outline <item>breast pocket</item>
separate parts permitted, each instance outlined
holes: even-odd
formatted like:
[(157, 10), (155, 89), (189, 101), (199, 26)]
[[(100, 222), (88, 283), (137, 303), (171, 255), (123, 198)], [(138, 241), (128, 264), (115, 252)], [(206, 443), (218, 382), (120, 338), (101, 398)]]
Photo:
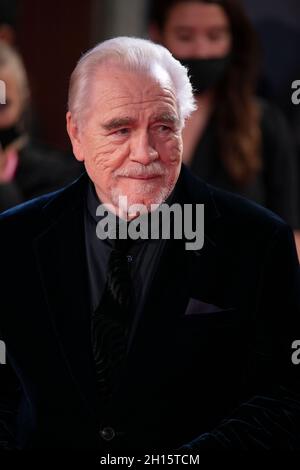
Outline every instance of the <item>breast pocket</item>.
[(226, 307), (226, 308), (205, 302), (199, 299), (190, 298), (186, 308), (183, 314), (179, 316), (179, 321), (183, 324), (197, 326), (195, 325), (204, 326), (204, 325), (211, 326), (228, 326), (233, 325), (239, 323), (240, 318), (239, 315), (239, 311), (234, 307)]
[[(200, 304), (193, 302), (193, 311), (189, 305), (188, 315), (186, 312), (177, 318), (176, 325), (176, 331), (174, 335), (174, 356), (182, 367), (186, 369), (186, 381), (191, 380), (195, 385), (199, 385), (199, 380), (210, 381), (213, 375), (218, 378), (218, 383), (222, 383), (226, 378), (239, 372), (243, 360), (243, 356), (246, 349), (247, 340), (244, 328), (246, 324), (242, 311), (234, 307), (224, 308), (219, 307), (216, 309), (211, 308), (204, 310)], [(195, 377), (195, 370), (200, 371)], [(196, 305), (201, 308), (196, 310)]]

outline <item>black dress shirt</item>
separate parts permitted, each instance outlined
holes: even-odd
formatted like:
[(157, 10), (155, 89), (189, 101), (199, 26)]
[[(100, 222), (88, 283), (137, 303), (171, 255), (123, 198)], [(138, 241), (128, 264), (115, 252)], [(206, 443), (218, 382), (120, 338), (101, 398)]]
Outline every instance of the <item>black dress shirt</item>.
[[(84, 224), (85, 222), (85, 233), (86, 251), (88, 271), (88, 277), (90, 289), (91, 309), (93, 311), (97, 308), (105, 287), (107, 267), (108, 262), (112, 248), (112, 241), (108, 238), (104, 240), (97, 237), (96, 230), (97, 223), (102, 219), (96, 215), (97, 207), (101, 204), (95, 190), (93, 183), (90, 182), (87, 189)], [(133, 242), (127, 254), (127, 259), (130, 266), (130, 273), (133, 284), (135, 312), (139, 311), (143, 306), (145, 298), (156, 270), (157, 265), (165, 240), (160, 239), (138, 239)], [(174, 190), (165, 202), (170, 203), (173, 197)]]

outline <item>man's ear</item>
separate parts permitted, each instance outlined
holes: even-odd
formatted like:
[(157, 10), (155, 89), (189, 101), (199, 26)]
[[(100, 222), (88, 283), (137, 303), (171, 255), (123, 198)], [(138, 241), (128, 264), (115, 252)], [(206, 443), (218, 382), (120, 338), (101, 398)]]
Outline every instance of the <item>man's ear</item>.
[(73, 117), (71, 112), (69, 110), (66, 114), (66, 126), (68, 134), (72, 144), (73, 152), (73, 153), (75, 157), (78, 161), (84, 161), (84, 158), (79, 129), (77, 124)]
[(160, 43), (162, 42), (162, 34), (157, 24), (155, 23), (150, 23), (148, 27), (148, 33), (149, 37), (153, 42)]

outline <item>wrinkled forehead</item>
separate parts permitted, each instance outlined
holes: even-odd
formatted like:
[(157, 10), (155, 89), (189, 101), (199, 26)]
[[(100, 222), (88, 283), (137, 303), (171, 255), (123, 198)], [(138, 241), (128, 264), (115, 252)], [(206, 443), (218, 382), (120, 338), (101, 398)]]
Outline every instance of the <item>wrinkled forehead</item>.
[(176, 93), (174, 85), (168, 71), (160, 64), (156, 62), (150, 64), (146, 67), (136, 68), (127, 66), (110, 61), (100, 65), (95, 70), (92, 79), (91, 88), (95, 85), (103, 90), (109, 91), (113, 93), (123, 88), (125, 90), (138, 92), (141, 88), (145, 91), (153, 89), (169, 90), (176, 100)]
[(106, 63), (94, 69), (93, 74), (89, 76), (88, 93), (86, 96), (83, 119), (81, 115), (81, 124), (86, 125), (90, 118), (101, 115), (103, 118), (113, 114), (118, 114), (126, 112), (135, 113), (141, 112), (155, 113), (159, 111), (173, 113), (178, 119), (180, 114), (176, 93), (172, 82), (167, 71), (158, 65), (153, 65), (150, 70), (141, 70), (131, 69), (114, 64)]

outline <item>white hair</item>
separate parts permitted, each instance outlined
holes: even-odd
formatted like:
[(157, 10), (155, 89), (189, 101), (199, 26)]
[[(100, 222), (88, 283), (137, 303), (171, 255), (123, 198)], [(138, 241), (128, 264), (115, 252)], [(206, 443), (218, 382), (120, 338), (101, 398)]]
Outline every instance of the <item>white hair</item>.
[(71, 76), (70, 81), (68, 99), (68, 109), (76, 120), (81, 120), (83, 112), (88, 102), (90, 85), (92, 78), (101, 65), (113, 64), (122, 67), (126, 70), (135, 71), (153, 76), (153, 74), (168, 78), (174, 90), (177, 102), (179, 116), (182, 127), (186, 118), (196, 109), (192, 88), (188, 75), (187, 69), (177, 60), (172, 55), (166, 48), (149, 40), (132, 37), (117, 37), (100, 43), (84, 54), (78, 62)]

